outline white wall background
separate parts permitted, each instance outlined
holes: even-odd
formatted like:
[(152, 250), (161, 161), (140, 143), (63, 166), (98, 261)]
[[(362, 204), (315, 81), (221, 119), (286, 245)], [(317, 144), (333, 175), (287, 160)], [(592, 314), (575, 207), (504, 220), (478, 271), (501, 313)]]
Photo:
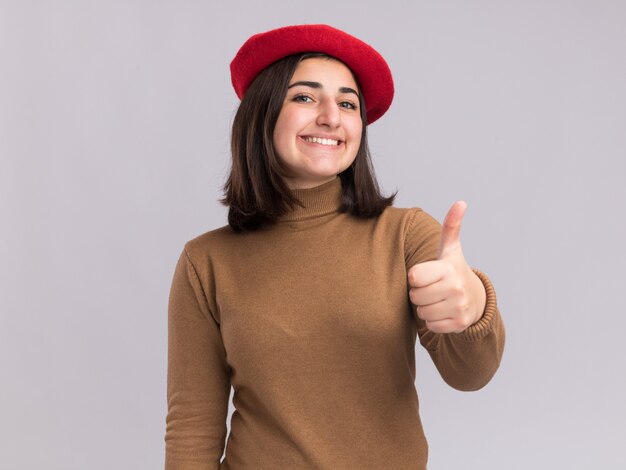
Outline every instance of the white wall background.
[(242, 43), (254, 33), (290, 24), (328, 23), (373, 44), (388, 60), (396, 81), (395, 101), (385, 117), (368, 128), (376, 171), (384, 191), (400, 190), (396, 206), (421, 206), (441, 221), (453, 201), (463, 199), (469, 203), (461, 237), (468, 262), (490, 274), (507, 327), (507, 344), (501, 369), (483, 391), (468, 393), (454, 391), (441, 380), (427, 354), (418, 346), (416, 353), (423, 424), (430, 444), (430, 469), (626, 469), (626, 366), (624, 290), (626, 254), (626, 2), (603, 0), (456, 1), (248, 2), (172, 1), (0, 0), (0, 469), (154, 469), (163, 467), (166, 403), (167, 297), (176, 260), (185, 241), (226, 223), (226, 209), (217, 202), (229, 163), (229, 130), (238, 102), (230, 83), (228, 64)]

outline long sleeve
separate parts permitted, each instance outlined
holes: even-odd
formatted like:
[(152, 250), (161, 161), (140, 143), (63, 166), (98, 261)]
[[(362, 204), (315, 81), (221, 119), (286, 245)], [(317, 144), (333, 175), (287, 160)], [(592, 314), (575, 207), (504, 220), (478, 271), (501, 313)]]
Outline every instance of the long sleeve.
[(205, 293), (185, 246), (176, 265), (169, 297), (168, 314), (168, 342), (167, 411), (165, 439), (165, 470), (207, 470), (220, 468), (220, 459), (223, 454), (227, 429), (226, 424), (230, 391), (230, 371), (226, 361), (226, 355), (220, 332), (220, 327), (209, 309)]
[[(470, 391), (480, 389), (489, 382), (499, 367), (505, 343), (505, 333), (504, 324), (497, 305), (495, 290), (489, 278), (476, 268), (472, 268), (485, 287), (487, 296), (485, 309), (480, 320), (460, 333), (448, 333), (444, 334), (431, 332), (417, 315), (415, 305), (411, 303), (412, 312), (416, 322), (421, 345), (427, 350), (444, 381), (457, 390)], [(437, 259), (437, 250), (441, 233), (441, 226), (437, 220), (417, 207), (408, 222), (405, 243), (405, 257), (407, 272), (414, 264)]]

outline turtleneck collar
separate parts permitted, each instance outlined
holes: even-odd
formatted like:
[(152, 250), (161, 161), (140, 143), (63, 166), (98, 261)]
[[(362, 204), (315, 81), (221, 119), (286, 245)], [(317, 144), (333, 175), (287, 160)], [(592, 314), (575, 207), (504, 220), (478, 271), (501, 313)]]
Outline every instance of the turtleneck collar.
[(297, 205), (289, 211), (278, 218), (278, 221), (295, 221), (313, 218), (336, 212), (341, 205), (342, 188), (340, 176), (336, 176), (333, 180), (311, 188), (299, 189), (292, 189), (293, 194), (303, 205), (303, 207)]

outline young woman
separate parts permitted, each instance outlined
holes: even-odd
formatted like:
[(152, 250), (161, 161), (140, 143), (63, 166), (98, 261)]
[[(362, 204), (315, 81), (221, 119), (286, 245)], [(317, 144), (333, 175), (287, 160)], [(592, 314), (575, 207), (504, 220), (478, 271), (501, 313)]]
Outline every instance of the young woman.
[[(231, 63), (232, 82), (241, 102), (232, 127), (232, 166), (222, 202), (229, 206), (228, 225), (199, 235), (185, 244), (174, 273), (169, 302), (168, 381), (168, 412), (166, 420), (166, 470), (249, 469), (426, 469), (428, 448), (421, 424), (415, 383), (415, 343), (418, 336), (446, 383), (459, 390), (475, 390), (484, 386), (496, 372), (503, 352), (505, 332), (492, 284), (485, 274), (465, 263), (459, 238), (460, 224), (466, 205), (461, 201), (454, 204), (442, 225), (420, 208), (394, 208), (393, 198), (381, 195), (370, 163), (366, 128), (386, 112), (393, 98), (393, 81), (387, 63), (371, 46), (339, 30), (322, 24), (284, 27), (250, 37)], [(227, 439), (228, 401), (232, 385), (234, 410)]]

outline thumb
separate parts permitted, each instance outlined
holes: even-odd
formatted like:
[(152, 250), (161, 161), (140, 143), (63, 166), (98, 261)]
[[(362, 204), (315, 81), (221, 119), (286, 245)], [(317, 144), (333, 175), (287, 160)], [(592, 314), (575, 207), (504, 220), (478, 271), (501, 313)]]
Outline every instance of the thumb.
[(464, 201), (456, 201), (449, 210), (442, 224), (442, 231), (438, 251), (438, 260), (444, 257), (454, 250), (460, 247), (460, 234), (461, 224), (467, 205)]

